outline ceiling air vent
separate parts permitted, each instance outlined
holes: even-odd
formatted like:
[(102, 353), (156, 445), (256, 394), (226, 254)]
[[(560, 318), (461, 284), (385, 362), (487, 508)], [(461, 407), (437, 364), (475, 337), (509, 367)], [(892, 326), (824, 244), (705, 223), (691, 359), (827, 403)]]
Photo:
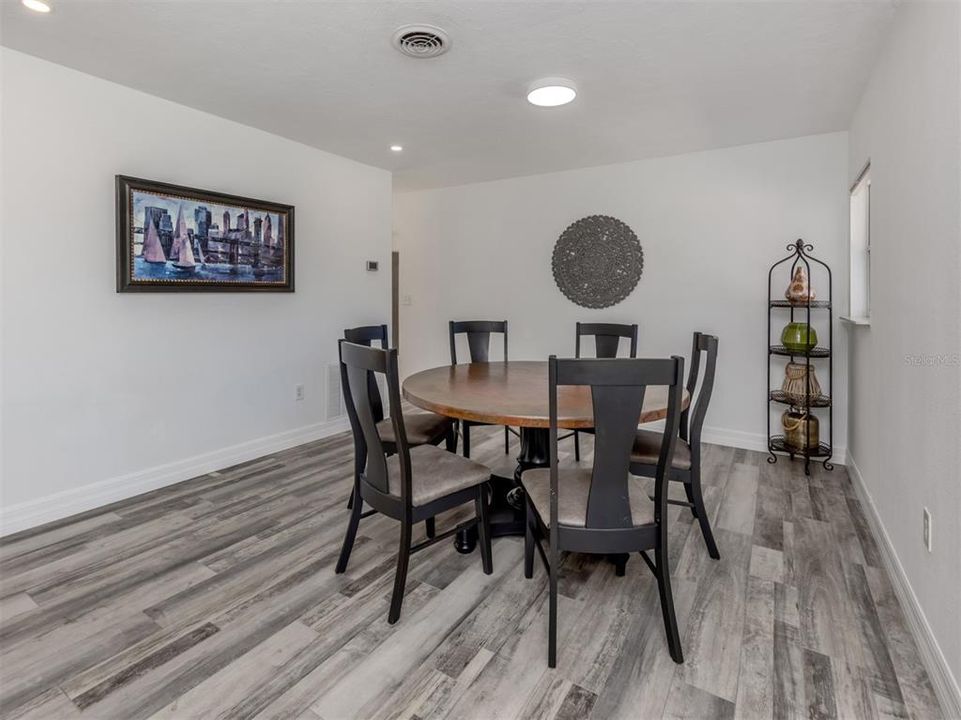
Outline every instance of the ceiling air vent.
[(397, 29), (393, 34), (392, 43), (401, 53), (414, 58), (432, 58), (444, 54), (450, 47), (450, 41), (446, 32), (439, 27), (428, 25), (406, 25)]

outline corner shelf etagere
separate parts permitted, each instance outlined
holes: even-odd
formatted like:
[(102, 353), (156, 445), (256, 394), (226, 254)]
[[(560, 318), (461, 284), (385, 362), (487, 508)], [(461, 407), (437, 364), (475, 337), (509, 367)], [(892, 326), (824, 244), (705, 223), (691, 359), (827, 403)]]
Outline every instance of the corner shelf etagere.
[[(792, 460), (797, 456), (804, 458), (805, 473), (810, 475), (810, 462), (812, 458), (821, 462), (825, 469), (833, 471), (833, 465), (830, 461), (833, 455), (833, 324), (832, 296), (833, 288), (831, 269), (826, 263), (812, 256), (813, 246), (800, 239), (788, 246), (789, 255), (776, 263), (770, 268), (768, 278), (768, 352), (767, 375), (768, 401), (767, 423), (768, 463), (777, 462), (777, 453), (789, 455)], [(828, 367), (827, 394), (812, 395), (808, 384), (804, 404), (799, 404), (780, 389), (772, 389), (771, 374), (771, 359), (778, 356), (789, 357), (793, 363), (796, 358), (802, 358), (807, 367), (807, 378), (811, 377), (812, 359), (826, 359)], [(785, 405), (811, 416), (813, 408), (824, 409), (827, 413), (827, 442), (819, 442), (817, 448), (796, 448), (786, 444), (784, 435), (771, 433), (772, 404)], [(826, 346), (817, 346), (805, 352), (797, 352), (772, 342), (772, 322), (776, 316), (784, 317), (777, 309), (789, 309), (789, 322), (795, 322), (795, 313), (799, 313), (798, 321), (803, 321), (811, 328), (812, 310), (827, 310), (828, 342)], [(785, 299), (775, 299), (772, 294), (772, 285), (775, 269), (791, 261), (788, 280), (794, 275), (795, 269), (802, 263), (813, 287), (814, 277), (811, 272), (812, 262), (824, 268), (827, 272), (828, 300), (809, 300), (805, 303), (793, 303)]]

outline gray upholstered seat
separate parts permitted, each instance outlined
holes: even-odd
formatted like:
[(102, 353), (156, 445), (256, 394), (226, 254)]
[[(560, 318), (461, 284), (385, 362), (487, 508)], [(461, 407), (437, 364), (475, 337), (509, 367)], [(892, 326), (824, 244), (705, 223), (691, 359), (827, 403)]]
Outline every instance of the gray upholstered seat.
[[(564, 468), (558, 470), (558, 520), (561, 525), (580, 527), (585, 527), (587, 507), (592, 473), (592, 469), (580, 468)], [(523, 473), (522, 481), (527, 494), (545, 525), (549, 525), (550, 515), (550, 468), (531, 469)], [(645, 525), (654, 522), (654, 508), (653, 503), (648, 496), (647, 483), (638, 477), (629, 476), (628, 484), (633, 526)]]
[[(647, 465), (656, 465), (658, 461), (662, 439), (662, 433), (639, 430), (637, 434), (631, 456), (631, 463)], [(672, 466), (677, 469), (687, 470), (691, 468), (691, 448), (687, 442), (679, 438), (675, 441), (675, 447)]]
[[(404, 413), (404, 422), (408, 443), (412, 445), (419, 445), (426, 444), (444, 435), (453, 423), (452, 419), (438, 414), (427, 412)], [(377, 429), (382, 442), (397, 445), (391, 418), (386, 418), (377, 424)]]
[[(432, 501), (459, 491), (476, 486), (490, 478), (490, 470), (483, 465), (432, 445), (422, 445), (410, 449), (410, 457), (412, 477), (412, 505), (417, 506), (425, 505)], [(400, 496), (401, 481), (399, 456), (393, 455), (387, 461), (389, 488), (392, 495)]]

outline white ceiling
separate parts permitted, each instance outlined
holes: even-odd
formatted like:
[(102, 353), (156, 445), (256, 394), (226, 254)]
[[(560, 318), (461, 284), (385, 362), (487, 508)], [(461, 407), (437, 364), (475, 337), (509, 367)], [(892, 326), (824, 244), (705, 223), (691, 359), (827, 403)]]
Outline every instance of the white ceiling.
[[(284, 0), (49, 0), (55, 11), (43, 17), (26, 9), (16, 0), (2, 0), (2, 45), (395, 172), (395, 188), (406, 190), (539, 173), (846, 129), (897, 0), (812, 0), (573, 2), (392, 2)], [(430, 61), (404, 57), (390, 46), (391, 33), (402, 23), (438, 24), (451, 34), (452, 50)], [(576, 102), (562, 108), (534, 108), (524, 100), (530, 82), (550, 75), (571, 78), (580, 90)], [(392, 142), (405, 146), (401, 155), (389, 152)]]

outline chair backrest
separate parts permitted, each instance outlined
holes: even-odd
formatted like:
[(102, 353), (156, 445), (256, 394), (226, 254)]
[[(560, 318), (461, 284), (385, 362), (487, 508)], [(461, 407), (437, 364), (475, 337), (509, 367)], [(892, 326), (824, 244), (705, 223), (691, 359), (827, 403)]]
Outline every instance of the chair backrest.
[(475, 363), (489, 362), (490, 344), (490, 333), (501, 333), (503, 337), (503, 361), (508, 361), (508, 321), (449, 321), (450, 355), (452, 365), (457, 365), (456, 338), (457, 334), (466, 334), (468, 343), (470, 362)]
[[(350, 343), (364, 345), (370, 347), (374, 341), (379, 341), (381, 348), (386, 349), (388, 345), (388, 336), (387, 325), (375, 325), (344, 329), (344, 340)], [(357, 417), (349, 393), (346, 367), (340, 362), (341, 387), (345, 403), (345, 407), (355, 440), (355, 448), (361, 448), (357, 441), (363, 442), (363, 436), (357, 423)], [(380, 390), (374, 374), (369, 372), (367, 382), (374, 409), (374, 414), (377, 423), (385, 417)]]
[(588, 323), (577, 322), (576, 328), (575, 358), (581, 358), (581, 336), (595, 336), (595, 357), (600, 358), (617, 358), (620, 338), (628, 338), (630, 342), (629, 358), (636, 358), (637, 352), (637, 346), (638, 328), (637, 324)]
[[(699, 462), (700, 440), (704, 420), (713, 391), (717, 359), (718, 337), (695, 331), (693, 341), (690, 369), (686, 387), (689, 394), (691, 404), (682, 414), (680, 420), (680, 437), (690, 443), (692, 451), (692, 462)], [(695, 399), (695, 394), (702, 355), (704, 356), (705, 368), (700, 389)]]
[(589, 386), (592, 394), (595, 434), (592, 474), (585, 520), (585, 529), (607, 529), (628, 528), (632, 526), (632, 516), (628, 489), (630, 458), (647, 387), (652, 385), (668, 387), (668, 408), (655, 477), (655, 521), (659, 523), (666, 509), (667, 485), (679, 425), (684, 358), (653, 359), (562, 359), (550, 356), (549, 365), (550, 462), (551, 488), (551, 528), (557, 527), (557, 493), (564, 489), (558, 488), (557, 425), (557, 387), (572, 385)]
[[(370, 376), (380, 374), (385, 376), (390, 408), (401, 408), (397, 362), (397, 351), (393, 349), (380, 349), (341, 340), (339, 344), (340, 362), (346, 371), (348, 394), (365, 446), (369, 450), (365, 471), (361, 479), (382, 494), (390, 494), (386, 457), (383, 444), (376, 426), (378, 422), (368, 380)], [(396, 441), (395, 450), (400, 459), (401, 481), (401, 497), (405, 505), (410, 506), (411, 492), (411, 478), (409, 449), (402, 411), (390, 413)]]
[(382, 348), (388, 348), (388, 329), (386, 324), (381, 325), (361, 326), (359, 327), (344, 329), (344, 339), (351, 343), (371, 346), (373, 341), (379, 341)]

